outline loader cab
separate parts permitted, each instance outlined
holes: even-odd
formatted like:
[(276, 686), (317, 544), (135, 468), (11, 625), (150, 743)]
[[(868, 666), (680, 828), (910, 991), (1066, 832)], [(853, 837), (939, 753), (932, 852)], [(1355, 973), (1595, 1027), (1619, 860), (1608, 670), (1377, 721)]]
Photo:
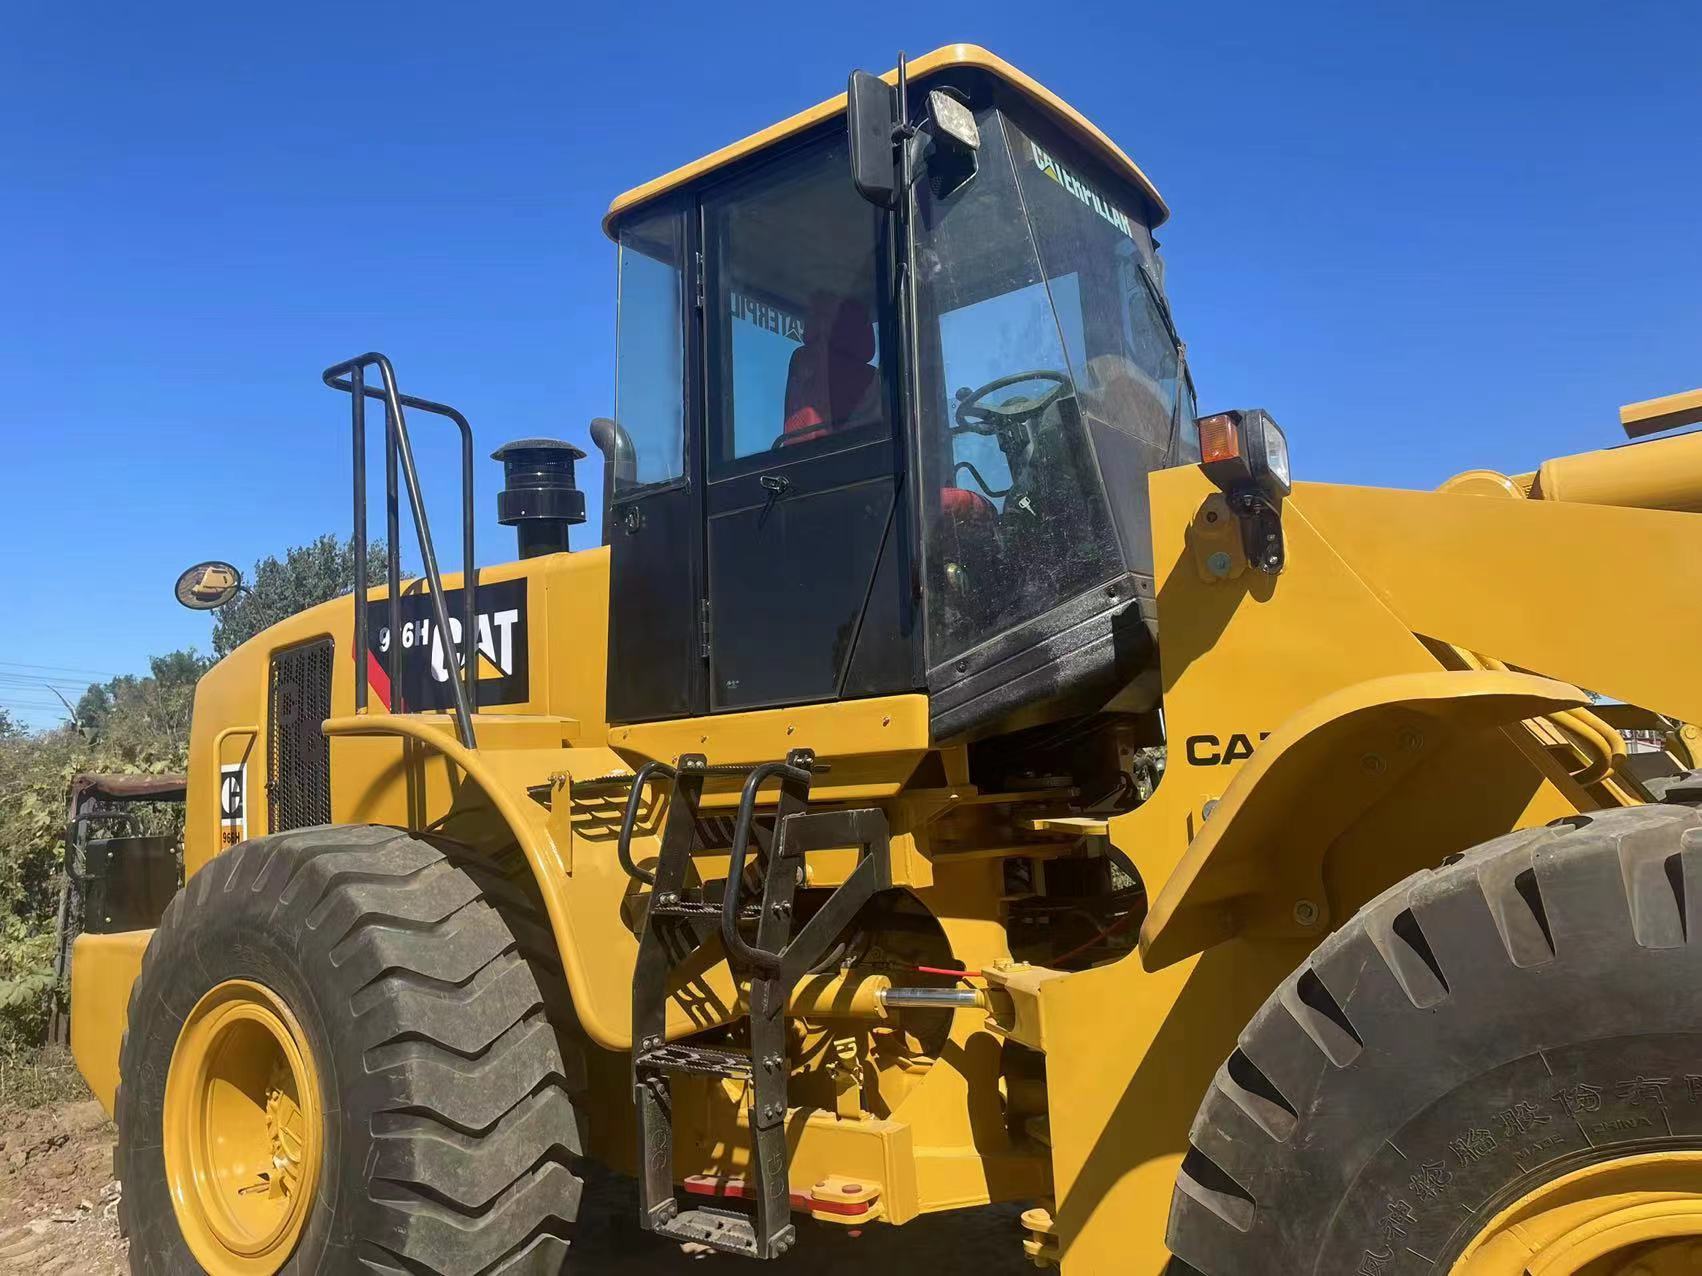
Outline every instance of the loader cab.
[[(607, 462), (605, 538), (612, 550), (609, 707), (612, 722), (680, 717), (925, 690), (938, 740), (978, 736), (1101, 706), (1152, 660), (1152, 569), (1145, 475), (1185, 455), (1194, 411), (1151, 232), (1164, 207), (1137, 168), (1081, 118), (993, 56), (960, 46), (912, 63), (906, 114), (917, 130), (909, 188), (890, 208), (858, 191), (842, 98), (617, 201), (608, 220), (620, 257), (616, 420), (597, 435)], [(973, 152), (929, 144), (928, 103), (937, 88), (972, 114), (980, 142)]]

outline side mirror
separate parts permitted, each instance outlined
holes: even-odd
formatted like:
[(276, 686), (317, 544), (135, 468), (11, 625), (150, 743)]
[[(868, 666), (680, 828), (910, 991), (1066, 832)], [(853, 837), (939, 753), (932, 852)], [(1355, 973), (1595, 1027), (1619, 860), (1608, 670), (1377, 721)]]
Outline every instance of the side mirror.
[(240, 572), (231, 564), (215, 560), (196, 564), (181, 574), (176, 583), (174, 592), (179, 603), (193, 610), (214, 610), (228, 604), (243, 587)]
[(850, 74), (847, 92), (847, 111), (851, 174), (854, 187), (863, 198), (881, 208), (898, 207), (900, 186), (897, 148), (898, 108), (897, 93), (894, 87), (875, 75), (859, 70)]

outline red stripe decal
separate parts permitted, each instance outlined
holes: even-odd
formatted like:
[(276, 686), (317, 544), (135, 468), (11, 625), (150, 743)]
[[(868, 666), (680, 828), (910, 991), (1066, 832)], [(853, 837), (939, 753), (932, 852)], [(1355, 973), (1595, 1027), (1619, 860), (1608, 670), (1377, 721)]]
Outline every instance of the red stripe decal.
[[(388, 711), (392, 710), (391, 695), (391, 680), (380, 663), (375, 653), (369, 650), (367, 654), (367, 681), (371, 692), (379, 701), (384, 709)], [(351, 660), (354, 653), (351, 646)]]
[(391, 696), (392, 691), (390, 678), (380, 664), (375, 653), (368, 651), (367, 656), (367, 675), (372, 692), (387, 710), (392, 709)]

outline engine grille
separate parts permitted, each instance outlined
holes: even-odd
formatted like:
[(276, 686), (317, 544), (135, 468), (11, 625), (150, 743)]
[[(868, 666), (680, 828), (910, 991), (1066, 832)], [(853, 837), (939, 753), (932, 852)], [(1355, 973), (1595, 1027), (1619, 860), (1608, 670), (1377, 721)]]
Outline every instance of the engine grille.
[(269, 830), (276, 832), (331, 822), (329, 740), (321, 733), (321, 725), (331, 714), (331, 687), (334, 645), (328, 638), (275, 653), (271, 663), (269, 698)]

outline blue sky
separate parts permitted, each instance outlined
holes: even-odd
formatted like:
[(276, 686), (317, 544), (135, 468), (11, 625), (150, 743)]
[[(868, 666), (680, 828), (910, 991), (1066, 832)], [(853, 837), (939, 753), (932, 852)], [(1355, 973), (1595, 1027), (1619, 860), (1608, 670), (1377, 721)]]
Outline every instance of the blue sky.
[[(170, 584), (188, 562), (217, 555), (240, 563), (349, 524), (346, 404), (317, 383), (320, 367), (369, 347), (389, 352), (408, 391), (461, 406), (486, 452), (508, 438), (546, 433), (585, 443), (585, 422), (612, 409), (614, 254), (598, 223), (613, 194), (839, 90), (847, 72), (963, 38), (986, 44), (1071, 100), (1141, 162), (1170, 200), (1169, 286), (1205, 406), (1265, 404), (1287, 428), (1302, 478), (1428, 486), (1468, 466), (1526, 468), (1545, 456), (1615, 443), (1618, 403), (1702, 384), (1701, 102), (1683, 59), (1702, 42), (1702, 8), (1672, 4), (1238, 4), (1047, 6), (737, 6), (61, 4), (11, 0), (0, 58), (0, 566), (11, 623), (0, 643), (0, 703), (44, 723), (52, 700), (31, 679), (140, 670), (148, 653), (209, 642), (210, 622), (172, 602)], [(453, 519), (454, 451), (422, 421), (415, 429), (440, 526)], [(508, 557), (513, 538), (494, 523), (495, 463), (480, 461), (482, 558)]]

